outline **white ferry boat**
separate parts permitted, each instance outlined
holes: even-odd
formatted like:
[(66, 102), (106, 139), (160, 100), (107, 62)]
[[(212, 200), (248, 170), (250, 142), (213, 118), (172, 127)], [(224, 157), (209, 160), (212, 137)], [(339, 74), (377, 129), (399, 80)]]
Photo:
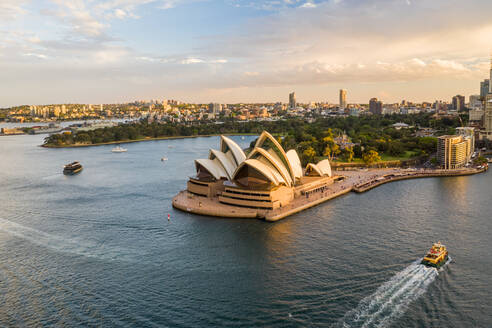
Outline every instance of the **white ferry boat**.
[(127, 149), (123, 148), (119, 146), (116, 147), (111, 150), (111, 151), (115, 153), (118, 153), (127, 152)]

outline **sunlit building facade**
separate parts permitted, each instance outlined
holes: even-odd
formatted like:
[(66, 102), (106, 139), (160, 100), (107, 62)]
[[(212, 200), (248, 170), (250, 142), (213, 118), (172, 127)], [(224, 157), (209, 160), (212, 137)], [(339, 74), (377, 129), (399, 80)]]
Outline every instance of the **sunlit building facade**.
[(464, 110), (465, 106), (465, 97), (461, 95), (457, 95), (452, 98), (452, 103), (454, 111), (455, 110), (460, 111)]
[(340, 109), (345, 109), (347, 106), (347, 90), (343, 89), (340, 89), (339, 94), (339, 103)]
[(287, 206), (296, 198), (310, 191), (327, 185), (333, 182), (331, 167), (328, 160), (322, 160), (316, 164), (312, 163), (308, 164), (304, 173), (297, 151), (292, 149), (286, 152), (275, 138), (267, 132), (263, 132), (258, 139), (253, 149), (246, 155), (242, 149), (232, 140), (225, 136), (221, 136), (220, 145), (220, 150), (210, 149), (208, 159), (195, 159), (196, 176), (190, 178), (187, 185), (187, 192), (193, 195), (215, 198), (221, 203), (236, 206), (271, 210)]
[(447, 135), (438, 137), (437, 154), (437, 158), (439, 162), (440, 167), (444, 169), (455, 169), (459, 168), (464, 167), (471, 157), (473, 150), (473, 141), (472, 137), (468, 136), (460, 135)]

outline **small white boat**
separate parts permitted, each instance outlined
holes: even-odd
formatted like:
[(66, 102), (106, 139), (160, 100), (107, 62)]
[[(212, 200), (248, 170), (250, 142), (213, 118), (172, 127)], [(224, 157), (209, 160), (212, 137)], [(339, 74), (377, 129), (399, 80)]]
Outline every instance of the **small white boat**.
[(245, 140), (245, 137), (243, 136), (242, 135), (241, 140)]
[(116, 147), (111, 150), (111, 151), (115, 153), (118, 153), (127, 152), (127, 149), (123, 148), (119, 146)]
[(169, 160), (165, 157), (162, 157), (161, 160), (162, 161), (166, 161)]

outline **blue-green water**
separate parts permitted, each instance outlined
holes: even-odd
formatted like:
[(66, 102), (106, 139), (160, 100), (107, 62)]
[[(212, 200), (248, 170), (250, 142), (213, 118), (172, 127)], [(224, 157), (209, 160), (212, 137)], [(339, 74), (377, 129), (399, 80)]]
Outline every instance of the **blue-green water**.
[[(171, 198), (186, 185), (187, 176), (194, 174), (193, 159), (207, 156), (209, 148), (218, 148), (218, 137), (134, 143), (125, 145), (128, 153), (111, 154), (111, 146), (71, 149), (46, 149), (38, 147), (44, 136), (0, 136), (0, 326), (233, 327), (363, 327), (489, 327), (492, 322), (492, 297), (491, 210), (492, 172), (468, 177), (409, 180), (384, 185), (364, 194), (349, 194), (276, 223), (253, 220), (231, 220), (196, 216), (172, 210)], [(422, 267), (416, 262), (437, 239), (448, 246), (453, 261), (439, 272)], [(77, 176), (62, 176), (62, 165), (74, 160), (80, 160), (85, 167)], [(235, 138), (243, 147), (247, 146), (253, 137)], [(161, 163), (163, 155), (170, 160)]]

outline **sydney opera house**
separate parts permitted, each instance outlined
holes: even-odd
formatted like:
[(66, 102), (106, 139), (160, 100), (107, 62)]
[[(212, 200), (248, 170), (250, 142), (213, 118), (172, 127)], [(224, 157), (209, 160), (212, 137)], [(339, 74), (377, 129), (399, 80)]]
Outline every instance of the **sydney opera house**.
[(187, 189), (178, 194), (173, 200), (173, 206), (179, 209), (193, 213), (216, 216), (233, 217), (251, 217), (266, 218), (273, 213), (279, 213), (292, 207), (296, 204), (306, 203), (312, 193), (322, 191), (336, 180), (332, 175), (330, 164), (328, 160), (323, 160), (315, 164), (310, 163), (303, 169), (297, 152), (292, 149), (286, 152), (275, 138), (267, 132), (263, 132), (257, 140), (254, 148), (247, 154), (232, 140), (225, 136), (220, 136), (220, 150), (210, 149), (208, 158), (195, 160), (196, 175), (187, 181)]

